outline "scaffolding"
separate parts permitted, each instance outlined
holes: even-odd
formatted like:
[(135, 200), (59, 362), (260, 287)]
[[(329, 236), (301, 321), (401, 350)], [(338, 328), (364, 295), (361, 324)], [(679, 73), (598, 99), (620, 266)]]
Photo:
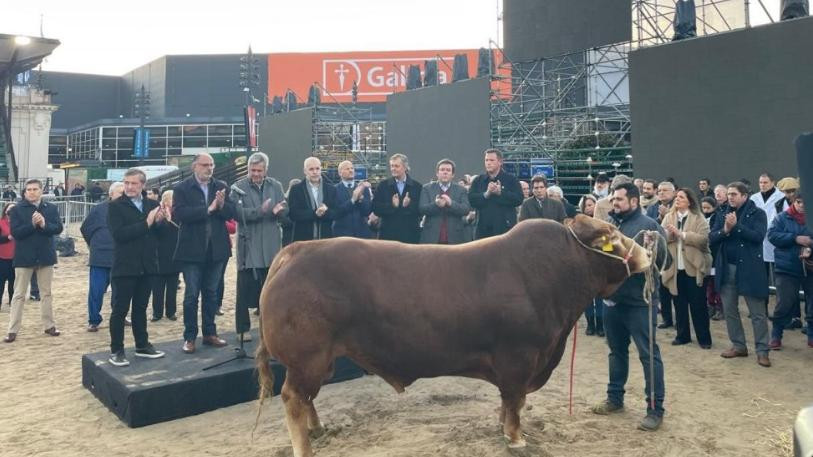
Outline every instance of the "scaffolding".
[(335, 182), (339, 180), (336, 171), (339, 163), (345, 160), (353, 162), (356, 168), (366, 170), (366, 179), (375, 182), (388, 176), (386, 148), (386, 122), (374, 119), (371, 107), (362, 107), (337, 103), (328, 105), (317, 104), (313, 108), (313, 150), (322, 163), (323, 168), (329, 181)]
[[(568, 196), (588, 193), (598, 172), (633, 174), (629, 90), (629, 52), (633, 49), (665, 43), (672, 40), (675, 0), (632, 0), (632, 41), (582, 50), (555, 57), (523, 62), (512, 62), (505, 57), (492, 76), (491, 107), (491, 145), (503, 151), (508, 169), (525, 178), (534, 173), (534, 165), (547, 165), (554, 179)], [(748, 0), (696, 0), (697, 29), (698, 37), (747, 26)], [(504, 56), (502, 50), (494, 49)]]

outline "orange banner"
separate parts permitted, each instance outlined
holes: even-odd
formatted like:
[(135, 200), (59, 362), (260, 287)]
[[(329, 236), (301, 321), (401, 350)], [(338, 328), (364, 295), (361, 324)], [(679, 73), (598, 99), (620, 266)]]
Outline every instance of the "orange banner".
[(288, 89), (293, 90), (300, 102), (307, 100), (309, 88), (316, 81), (321, 87), (321, 103), (345, 103), (352, 102), (352, 88), (355, 81), (358, 86), (358, 102), (384, 102), (388, 94), (406, 90), (406, 76), (410, 65), (419, 65), (423, 76), (425, 60), (436, 60), (438, 69), (438, 81), (441, 85), (452, 81), (452, 68), (455, 54), (466, 54), (468, 59), (469, 77), (475, 77), (477, 72), (478, 49), (467, 50), (382, 51), (331, 53), (285, 53), (268, 55), (268, 72), (269, 76), (268, 89), (269, 99), (276, 95), (284, 97)]

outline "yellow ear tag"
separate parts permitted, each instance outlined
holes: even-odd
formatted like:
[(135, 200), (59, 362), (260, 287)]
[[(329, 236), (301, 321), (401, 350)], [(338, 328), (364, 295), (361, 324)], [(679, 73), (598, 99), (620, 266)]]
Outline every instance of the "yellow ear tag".
[(607, 240), (606, 236), (603, 236), (602, 239), (605, 243), (602, 247), (602, 251), (607, 252), (612, 252), (613, 250), (613, 244), (608, 240)]

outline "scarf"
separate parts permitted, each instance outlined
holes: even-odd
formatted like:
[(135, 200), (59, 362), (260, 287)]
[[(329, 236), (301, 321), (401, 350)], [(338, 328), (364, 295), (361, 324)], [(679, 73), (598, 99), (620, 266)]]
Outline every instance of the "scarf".
[(792, 219), (802, 226), (805, 226), (805, 214), (796, 210), (795, 206), (792, 205), (788, 208), (787, 212)]

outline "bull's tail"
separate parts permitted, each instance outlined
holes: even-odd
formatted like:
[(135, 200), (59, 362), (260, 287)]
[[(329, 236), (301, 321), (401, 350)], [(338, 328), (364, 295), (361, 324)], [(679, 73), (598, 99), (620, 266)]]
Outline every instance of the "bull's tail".
[(252, 432), (252, 439), (258, 425), (265, 397), (273, 397), (274, 375), (269, 363), (270, 355), (264, 343), (262, 336), (262, 325), (260, 325), (260, 343), (255, 354), (255, 361), (258, 374), (258, 381), (260, 389), (259, 394), (259, 400), (255, 422)]

